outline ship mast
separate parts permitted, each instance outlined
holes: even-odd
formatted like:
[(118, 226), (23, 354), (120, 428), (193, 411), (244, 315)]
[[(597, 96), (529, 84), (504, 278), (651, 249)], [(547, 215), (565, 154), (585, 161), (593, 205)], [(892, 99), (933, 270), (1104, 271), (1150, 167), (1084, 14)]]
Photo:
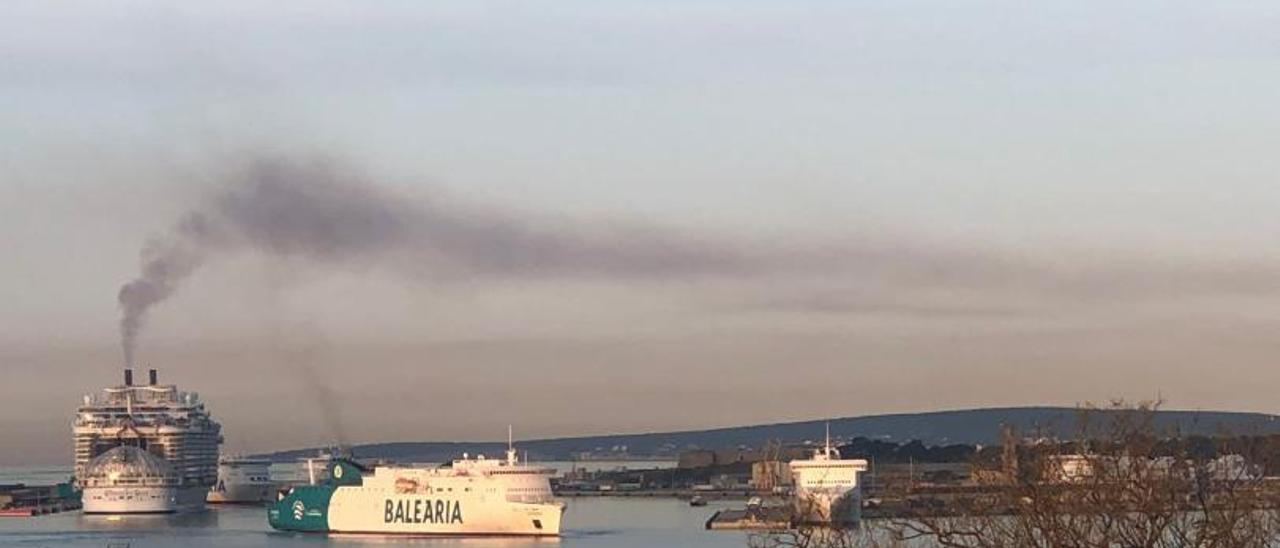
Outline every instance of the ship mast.
[(514, 448), (513, 439), (513, 433), (512, 426), (508, 424), (508, 448), (506, 452), (507, 462), (508, 466), (513, 466), (517, 464), (517, 454)]
[(824, 450), (824, 454), (829, 460), (831, 457), (830, 425), (829, 421), (825, 423), (825, 435)]

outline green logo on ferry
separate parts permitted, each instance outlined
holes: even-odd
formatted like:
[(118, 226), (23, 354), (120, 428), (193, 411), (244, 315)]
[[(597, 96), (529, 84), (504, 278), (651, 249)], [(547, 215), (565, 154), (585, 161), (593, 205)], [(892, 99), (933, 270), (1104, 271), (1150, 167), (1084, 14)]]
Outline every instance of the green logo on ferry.
[(334, 492), (334, 488), (324, 485), (302, 485), (295, 487), (268, 508), (268, 521), (273, 528), (281, 530), (296, 531), (325, 531), (329, 529), (326, 514), (330, 500)]
[(447, 500), (395, 500), (387, 499), (385, 503), (384, 516), (384, 523), (407, 523), (462, 524), (463, 520), (460, 503)]

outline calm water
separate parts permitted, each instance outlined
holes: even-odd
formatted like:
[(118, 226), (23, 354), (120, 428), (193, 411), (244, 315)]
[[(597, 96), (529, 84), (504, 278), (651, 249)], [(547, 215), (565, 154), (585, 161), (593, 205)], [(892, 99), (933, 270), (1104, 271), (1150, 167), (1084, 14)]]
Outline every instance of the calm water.
[[(231, 548), (307, 546), (363, 547), (368, 546), (559, 547), (640, 548), (661, 547), (745, 547), (745, 537), (739, 533), (711, 532), (703, 529), (703, 523), (716, 510), (733, 504), (713, 502), (707, 507), (691, 508), (685, 502), (670, 499), (614, 498), (565, 498), (568, 505), (561, 539), (412, 539), (330, 538), (322, 536), (274, 533), (266, 523), (265, 509), (261, 507), (218, 507), (204, 513), (168, 516), (138, 516), (120, 517), (86, 516), (76, 512), (31, 518), (0, 518), (0, 546), (45, 547), (144, 548), (180, 546), (186, 548), (222, 547)], [(49, 483), (66, 480), (67, 470), (58, 468), (27, 468), (0, 470), (0, 484), (17, 480), (31, 483)]]
[(45, 547), (142, 548), (179, 546), (192, 548), (215, 547), (237, 548), (291, 546), (336, 546), (340, 547), (387, 546), (550, 547), (644, 548), (669, 546), (742, 548), (745, 544), (742, 534), (704, 531), (702, 524), (718, 506), (693, 508), (677, 500), (655, 499), (591, 498), (569, 500), (561, 539), (401, 539), (343, 538), (275, 533), (266, 525), (265, 509), (258, 507), (219, 507), (203, 513), (171, 516), (138, 516), (120, 517), (86, 516), (77, 512), (32, 518), (0, 518), (0, 546)]

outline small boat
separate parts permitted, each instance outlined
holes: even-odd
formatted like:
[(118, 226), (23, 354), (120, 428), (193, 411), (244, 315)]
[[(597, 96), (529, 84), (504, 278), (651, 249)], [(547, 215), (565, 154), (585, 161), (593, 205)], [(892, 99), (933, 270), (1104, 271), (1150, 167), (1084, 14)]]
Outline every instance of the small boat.
[(692, 507), (700, 507), (707, 506), (708, 503), (706, 499), (701, 496), (694, 495), (689, 501), (689, 505)]

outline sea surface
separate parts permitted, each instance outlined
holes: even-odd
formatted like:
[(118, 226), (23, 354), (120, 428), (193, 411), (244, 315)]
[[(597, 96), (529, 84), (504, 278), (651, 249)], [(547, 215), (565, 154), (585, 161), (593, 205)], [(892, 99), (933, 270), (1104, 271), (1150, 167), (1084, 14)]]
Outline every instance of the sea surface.
[[(0, 518), (0, 546), (30, 547), (141, 548), (166, 547), (199, 548), (303, 547), (438, 546), (478, 548), (499, 547), (561, 547), (636, 548), (664, 547), (723, 548), (746, 546), (746, 535), (736, 532), (715, 532), (704, 530), (704, 522), (717, 510), (743, 503), (713, 501), (706, 507), (691, 508), (685, 501), (664, 498), (569, 497), (560, 539), (478, 538), (391, 539), (364, 537), (332, 537), (274, 532), (267, 524), (264, 506), (218, 506), (204, 512), (165, 516), (88, 516), (75, 512), (28, 518)], [(65, 481), (70, 471), (59, 467), (30, 467), (18, 469), (0, 469), (0, 483), (25, 482), (31, 484)], [(632, 468), (651, 467), (648, 463), (631, 463)]]

